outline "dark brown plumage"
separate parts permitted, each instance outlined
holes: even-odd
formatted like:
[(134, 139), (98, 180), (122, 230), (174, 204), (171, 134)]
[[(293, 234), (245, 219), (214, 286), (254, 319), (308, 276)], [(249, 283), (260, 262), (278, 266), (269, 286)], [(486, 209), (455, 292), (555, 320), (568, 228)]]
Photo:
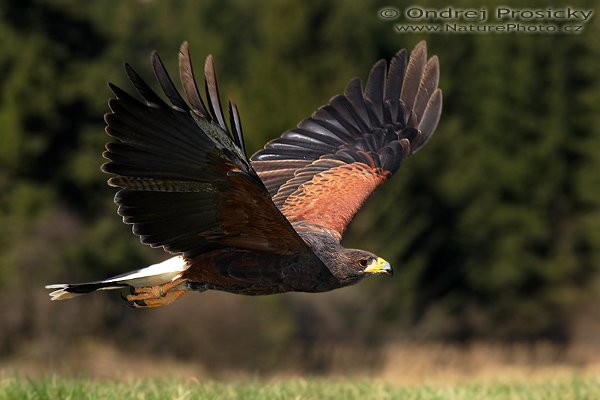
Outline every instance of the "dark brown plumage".
[(152, 54), (152, 63), (157, 80), (170, 105), (152, 90), (127, 63), (126, 72), (144, 103), (111, 84), (116, 98), (109, 101), (111, 112), (106, 115), (107, 132), (112, 138), (103, 155), (109, 160), (101, 169), (112, 175), (108, 184), (120, 188), (115, 197), (119, 214), (145, 244), (162, 248), (176, 256), (162, 263), (106, 280), (81, 284), (50, 285), (52, 299), (61, 299), (100, 289), (132, 287), (129, 304), (142, 308), (168, 304), (187, 291), (212, 289), (247, 295), (271, 294), (289, 291), (322, 292), (353, 284), (370, 274), (393, 272), (388, 263), (367, 251), (343, 248), (340, 243), (344, 231), (360, 207), (375, 189), (395, 173), (404, 159), (421, 148), (434, 132), (441, 114), (442, 96), (438, 87), (439, 68), (436, 56), (427, 60), (425, 41), (415, 47), (407, 63), (406, 50), (399, 51), (388, 65), (383, 59), (374, 64), (363, 91), (359, 78), (351, 80), (343, 95), (336, 96), (295, 128), (288, 131), (248, 159), (244, 147), (242, 127), (237, 107), (229, 101), (229, 128), (222, 110), (212, 56), (205, 63), (205, 98), (201, 96), (196, 83), (187, 44), (182, 44), (179, 55), (179, 69), (185, 100), (174, 85), (157, 53)]

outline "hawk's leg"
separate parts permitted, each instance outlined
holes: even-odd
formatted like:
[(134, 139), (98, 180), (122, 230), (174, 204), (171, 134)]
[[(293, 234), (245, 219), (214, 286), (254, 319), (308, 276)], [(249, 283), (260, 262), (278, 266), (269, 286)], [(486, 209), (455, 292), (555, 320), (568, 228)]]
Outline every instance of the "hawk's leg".
[(132, 293), (126, 297), (126, 300), (131, 307), (138, 308), (152, 308), (170, 304), (188, 291), (186, 281), (185, 279), (179, 278), (164, 284), (148, 287), (132, 288)]

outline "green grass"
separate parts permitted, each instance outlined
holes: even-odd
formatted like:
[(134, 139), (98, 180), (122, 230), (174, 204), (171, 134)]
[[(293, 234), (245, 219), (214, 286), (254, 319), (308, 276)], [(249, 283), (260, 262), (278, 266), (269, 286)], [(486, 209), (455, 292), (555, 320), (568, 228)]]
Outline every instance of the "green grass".
[(526, 384), (522, 383), (508, 384), (503, 383), (481, 384), (476, 383), (409, 387), (370, 382), (366, 380), (353, 381), (349, 380), (304, 379), (285, 380), (268, 383), (256, 381), (244, 381), (236, 383), (206, 382), (188, 382), (176, 380), (99, 381), (88, 379), (68, 379), (57, 377), (52, 377), (36, 380), (11, 378), (0, 378), (0, 399), (137, 399), (142, 400), (161, 399), (262, 399), (340, 399), (349, 400), (390, 399), (425, 400), (441, 399), (445, 400), (464, 399), (506, 399), (549, 400), (600, 399), (600, 380), (576, 378), (565, 380), (549, 380), (545, 382)]

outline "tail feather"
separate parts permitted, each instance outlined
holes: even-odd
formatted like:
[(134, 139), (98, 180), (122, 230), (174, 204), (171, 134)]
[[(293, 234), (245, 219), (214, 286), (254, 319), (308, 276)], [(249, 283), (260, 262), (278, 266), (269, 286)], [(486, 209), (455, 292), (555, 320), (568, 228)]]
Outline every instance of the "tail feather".
[(163, 284), (174, 280), (180, 277), (182, 272), (190, 266), (183, 257), (177, 256), (160, 263), (138, 270), (130, 272), (100, 281), (72, 284), (53, 284), (45, 286), (46, 289), (56, 289), (49, 294), (51, 300), (64, 300), (72, 298), (82, 294), (90, 293), (99, 290), (106, 290), (121, 289), (125, 287), (148, 287)]
[(57, 300), (65, 300), (84, 294), (90, 293), (99, 290), (107, 290), (120, 289), (124, 287), (131, 286), (125, 283), (121, 284), (116, 284), (111, 282), (100, 281), (94, 282), (72, 284), (54, 284), (45, 286), (46, 289), (57, 289), (48, 294), (52, 301)]

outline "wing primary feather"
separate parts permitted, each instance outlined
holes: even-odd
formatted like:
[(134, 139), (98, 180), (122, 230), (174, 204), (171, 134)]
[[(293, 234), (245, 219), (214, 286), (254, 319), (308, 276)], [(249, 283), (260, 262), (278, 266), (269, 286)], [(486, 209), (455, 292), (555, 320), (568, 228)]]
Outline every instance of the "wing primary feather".
[(411, 146), (409, 139), (403, 138), (399, 140), (399, 141), (402, 147), (402, 157), (403, 159), (407, 157), (410, 154)]
[(327, 108), (327, 106), (322, 106), (312, 115), (310, 119), (330, 132), (331, 132), (343, 141), (352, 141), (355, 136), (355, 132), (346, 128), (341, 122), (336, 119), (336, 116), (331, 114), (332, 107)]
[(361, 82), (359, 78), (353, 78), (346, 87), (344, 94), (347, 99), (354, 107), (356, 112), (360, 117), (364, 124), (369, 128), (374, 125), (374, 121), (370, 121), (368, 113), (361, 86)]
[(205, 87), (207, 98), (211, 113), (214, 119), (220, 127), (227, 131), (223, 116), (223, 112), (221, 107), (216, 75), (214, 63), (212, 55), (210, 55), (206, 58), (205, 65)]
[(431, 97), (426, 107), (419, 125), (419, 129), (422, 133), (422, 137), (417, 146), (413, 149), (413, 153), (419, 150), (430, 138), (437, 127), (440, 119), (443, 101), (441, 88), (436, 90)]
[(367, 99), (365, 99), (365, 103), (367, 106), (367, 113), (372, 124), (371, 126), (381, 126), (384, 124), (383, 115), (383, 110), (380, 114), (376, 112), (376, 108), (377, 108), (371, 100)]
[(196, 113), (205, 118), (210, 118), (210, 116), (199, 93), (194, 74), (189, 48), (188, 41), (182, 43), (179, 53), (179, 63), (180, 77), (183, 88), (187, 98), (193, 109)]
[(385, 93), (385, 81), (387, 68), (387, 64), (385, 60), (382, 59), (375, 63), (370, 72), (365, 88), (365, 98), (373, 103), (373, 112), (377, 117), (379, 122), (383, 124), (383, 104)]
[(402, 88), (403, 81), (406, 70), (406, 66), (407, 62), (406, 57), (407, 54), (405, 49), (402, 49), (394, 56), (390, 62), (389, 70), (386, 83), (386, 99), (390, 101), (393, 104), (398, 102)]
[[(135, 104), (142, 106), (142, 103), (119, 87), (114, 84), (110, 82), (108, 84), (110, 89), (112, 90), (115, 95), (117, 99), (122, 100), (125, 102), (132, 102)], [(109, 107), (111, 107), (111, 111), (115, 112), (112, 108), (111, 103), (114, 103), (114, 99), (112, 102), (109, 100)]]
[(416, 96), (420, 86), (424, 68), (426, 63), (427, 49), (425, 41), (420, 41), (411, 53), (402, 87), (401, 98), (408, 110), (412, 110), (414, 106)]
[(384, 115), (384, 122), (387, 124), (394, 124), (395, 122), (394, 116), (397, 114), (397, 110), (394, 106), (393, 104), (398, 104), (398, 101), (397, 101), (393, 103), (389, 100), (385, 98), (384, 105), (383, 113)]
[(414, 111), (411, 110), (408, 115), (408, 117), (406, 123), (406, 127), (409, 128), (417, 128), (418, 124), (418, 118)]
[(423, 75), (416, 98), (414, 108), (415, 113), (421, 118), (430, 98), (437, 87), (439, 80), (439, 64), (437, 56), (434, 56), (429, 59), (425, 67)]
[(349, 114), (347, 119), (345, 117), (348, 113), (348, 111), (341, 107), (335, 107), (334, 102), (334, 104), (330, 103), (320, 109), (321, 113), (328, 115), (328, 117), (333, 119), (337, 122), (348, 132), (354, 137), (360, 134), (360, 129), (354, 125), (353, 120), (354, 120)]
[(359, 129), (357, 130), (364, 132), (369, 130), (369, 124), (357, 113), (356, 109), (348, 99), (346, 96), (337, 95), (333, 97), (330, 101), (330, 105), (334, 107), (339, 113), (341, 117), (350, 122)]
[(189, 111), (189, 108), (175, 87), (157, 51), (154, 51), (151, 57), (154, 73), (163, 91), (177, 109), (184, 111)]
[(240, 148), (243, 154), (247, 159), (247, 155), (246, 151), (243, 136), (243, 131), (239, 114), (238, 108), (234, 102), (230, 100), (229, 102), (229, 106), (230, 126), (232, 127), (234, 139), (236, 143)]
[(124, 64), (127, 75), (134, 86), (138, 93), (142, 96), (149, 106), (153, 106), (170, 108), (149, 86), (137, 73), (130, 64), (126, 63)]

